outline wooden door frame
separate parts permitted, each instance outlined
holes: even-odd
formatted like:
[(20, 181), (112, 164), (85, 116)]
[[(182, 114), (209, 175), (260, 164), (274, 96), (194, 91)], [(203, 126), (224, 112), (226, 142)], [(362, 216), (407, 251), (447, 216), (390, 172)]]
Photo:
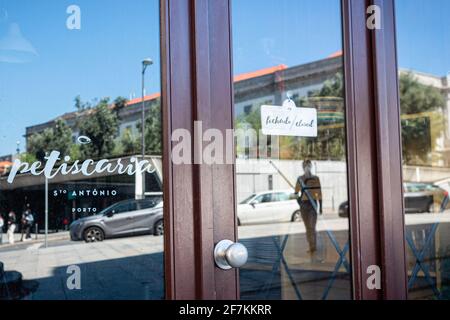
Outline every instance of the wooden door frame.
[[(346, 91), (349, 180), (349, 194), (351, 213), (351, 231), (354, 299), (406, 299), (407, 287), (404, 228), (404, 206), (402, 180), (401, 129), (400, 114), (400, 106), (398, 92), (398, 70), (396, 60), (396, 52), (394, 0), (343, 0), (344, 40), (344, 62), (346, 74)], [(382, 274), (381, 290), (370, 290), (366, 284), (368, 277), (367, 268), (373, 265), (380, 266)], [(381, 10), (381, 29), (370, 30), (366, 27), (367, 9), (371, 5), (377, 5)]]
[[(164, 200), (165, 226), (165, 268), (166, 298), (171, 299), (237, 299), (239, 295), (238, 270), (223, 271), (215, 267), (213, 257), (214, 244), (223, 239), (237, 240), (235, 188), (235, 168), (231, 165), (174, 165), (171, 160), (172, 145), (171, 134), (175, 129), (183, 128), (191, 132), (194, 140), (194, 121), (202, 121), (203, 129), (216, 128), (224, 132), (233, 127), (233, 86), (231, 14), (231, 0), (161, 0), (161, 26)], [(357, 299), (406, 299), (406, 273), (401, 165), (401, 143), (395, 37), (394, 0), (342, 0), (343, 31), (347, 135), (349, 204), (351, 209), (350, 225), (353, 297)], [(366, 9), (371, 3), (382, 7), (383, 29), (372, 31), (366, 28)], [(369, 290), (366, 285), (367, 268), (372, 265), (380, 266), (382, 271), (382, 290)]]
[[(214, 165), (192, 164), (174, 165), (171, 160), (173, 143), (170, 138), (173, 131), (180, 128), (190, 131), (195, 140), (194, 121), (202, 121), (203, 129), (214, 128), (221, 130), (225, 134), (226, 129), (232, 128), (233, 121), (232, 104), (233, 106), (229, 4), (229, 0), (161, 0), (161, 31), (162, 77), (164, 207), (165, 225), (165, 259), (166, 299), (236, 299), (238, 295), (238, 278), (235, 270), (225, 272), (215, 267), (213, 256), (214, 244), (223, 239), (236, 240), (234, 185), (234, 167), (230, 165)], [(202, 150), (198, 149), (193, 152), (192, 161), (194, 164), (194, 154)]]
[(373, 30), (372, 35), (372, 46), (374, 77), (374, 83), (377, 137), (378, 173), (379, 215), (381, 254), (381, 264), (383, 272), (383, 299), (390, 300), (407, 299), (407, 275), (404, 203), (403, 189), (402, 142), (399, 89), (398, 77), (399, 71), (397, 60), (396, 24), (395, 15), (395, 0), (372, 0), (372, 4), (376, 5), (381, 8), (382, 24), (382, 30)]

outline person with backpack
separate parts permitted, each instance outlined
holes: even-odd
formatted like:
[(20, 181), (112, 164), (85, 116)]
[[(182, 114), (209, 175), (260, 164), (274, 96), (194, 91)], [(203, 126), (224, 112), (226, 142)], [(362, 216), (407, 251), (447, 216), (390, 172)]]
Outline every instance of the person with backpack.
[(320, 179), (312, 173), (312, 162), (306, 159), (303, 163), (303, 168), (304, 174), (298, 177), (295, 189), (296, 194), (300, 194), (297, 199), (300, 207), (301, 216), (306, 229), (307, 240), (309, 245), (308, 253), (313, 254), (317, 251), (317, 242), (316, 227), (318, 216), (318, 214), (322, 214), (322, 195)]
[(27, 241), (31, 240), (31, 229), (34, 223), (34, 218), (33, 214), (30, 209), (27, 209), (24, 214), (25, 232), (26, 236), (25, 237), (25, 241)]

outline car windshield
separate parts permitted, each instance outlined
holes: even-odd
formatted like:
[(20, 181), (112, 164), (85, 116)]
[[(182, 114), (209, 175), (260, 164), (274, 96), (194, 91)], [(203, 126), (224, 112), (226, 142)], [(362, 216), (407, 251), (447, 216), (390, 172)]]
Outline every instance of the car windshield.
[(239, 203), (241, 204), (246, 204), (250, 202), (256, 195), (257, 194), (252, 194), (252, 195), (248, 197), (244, 200)]

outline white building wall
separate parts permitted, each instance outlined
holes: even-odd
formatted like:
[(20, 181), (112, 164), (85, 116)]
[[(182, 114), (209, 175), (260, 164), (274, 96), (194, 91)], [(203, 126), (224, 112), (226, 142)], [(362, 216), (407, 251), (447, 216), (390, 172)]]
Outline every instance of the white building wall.
[[(269, 190), (269, 176), (273, 176), (273, 190), (291, 190), (290, 186), (270, 163), (269, 160), (251, 160), (237, 159), (236, 166), (236, 172), (237, 200), (240, 202), (253, 193), (265, 191)], [(339, 205), (348, 200), (347, 179), (347, 167), (346, 162), (334, 161), (313, 161), (314, 165), (314, 173), (320, 178), (322, 187), (324, 212), (330, 212), (337, 213)], [(302, 161), (288, 160), (277, 160), (273, 162), (294, 186), (298, 177), (303, 174), (302, 165)]]

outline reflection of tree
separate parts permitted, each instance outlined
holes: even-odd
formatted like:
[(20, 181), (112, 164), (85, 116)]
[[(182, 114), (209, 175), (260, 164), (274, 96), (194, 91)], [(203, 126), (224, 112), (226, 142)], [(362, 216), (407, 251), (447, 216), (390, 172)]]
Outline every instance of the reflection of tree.
[(261, 106), (257, 106), (257, 107), (252, 108), (250, 112), (247, 114), (242, 114), (236, 118), (235, 123), (235, 128), (239, 129), (246, 128), (251, 128), (258, 132), (261, 130)]
[(436, 147), (436, 140), (440, 137), (443, 130), (443, 117), (440, 111), (445, 105), (445, 100), (439, 89), (419, 83), (411, 73), (400, 74), (399, 84), (400, 86), (400, 98), (402, 117), (402, 133), (403, 155), (406, 164), (417, 165), (424, 165), (431, 164), (433, 152)]
[(66, 124), (62, 119), (58, 119), (52, 127), (46, 129), (42, 132), (33, 134), (28, 138), (27, 143), (27, 151), (29, 155), (24, 155), (24, 159), (31, 159), (35, 158), (39, 154), (44, 154), (52, 150), (57, 150), (62, 153), (60, 154), (69, 155), (72, 142), (72, 131)]
[(126, 155), (130, 155), (135, 154), (138, 152), (139, 148), (139, 140), (133, 133), (131, 129), (127, 128), (123, 133), (120, 139), (120, 143), (117, 144), (117, 148), (114, 153), (117, 155), (123, 154)]
[(337, 72), (331, 79), (325, 81), (323, 87), (319, 90), (308, 93), (310, 97), (336, 97), (343, 98), (344, 94), (344, 82), (343, 75), (341, 72)]
[[(162, 155), (162, 127), (161, 110), (161, 106), (160, 99), (156, 99), (150, 106), (149, 110), (147, 112), (145, 120), (145, 144), (146, 154), (151, 155)], [(136, 142), (137, 150), (136, 154), (141, 152), (141, 134)], [(140, 133), (141, 131), (141, 127), (140, 122), (137, 126)]]
[[(162, 155), (162, 129), (161, 108), (160, 99), (157, 99), (150, 102), (150, 106), (146, 114), (145, 123), (145, 147), (147, 155)], [(135, 134), (132, 129), (128, 128), (124, 130), (120, 138), (116, 142), (116, 146), (114, 150), (114, 155), (118, 156), (129, 155), (134, 155), (141, 154), (142, 149), (141, 144), (141, 123), (138, 121), (136, 128), (139, 133)], [(117, 105), (116, 101), (115, 105)]]
[(435, 87), (424, 85), (418, 82), (411, 73), (402, 73), (399, 80), (400, 86), (400, 98), (402, 114), (415, 114), (432, 111), (436, 111), (438, 109), (443, 107), (445, 102), (444, 98), (439, 90)]
[[(127, 99), (118, 96), (111, 105), (108, 98), (104, 98), (99, 101), (85, 102), (78, 96), (73, 100), (76, 110), (76, 117), (74, 128), (79, 131), (79, 135), (87, 136), (92, 140), (90, 144), (81, 145), (72, 141), (73, 131), (63, 119), (56, 120), (53, 126), (45, 129), (41, 132), (32, 134), (27, 140), (27, 152), (21, 155), (21, 160), (30, 163), (36, 161), (37, 156), (56, 149), (63, 155), (69, 155), (72, 160), (87, 158), (96, 159), (141, 154), (140, 124), (136, 125), (139, 132), (135, 135), (132, 129), (126, 129), (118, 138), (119, 115), (121, 110), (127, 106)], [(146, 153), (154, 155), (162, 155), (162, 132), (160, 99), (150, 101), (151, 106), (146, 117)]]
[(91, 143), (80, 146), (81, 156), (84, 158), (105, 158), (113, 155), (113, 151), (115, 146), (115, 139), (118, 129), (118, 118), (116, 113), (108, 106), (109, 99), (105, 98), (100, 101), (93, 109), (89, 110), (89, 115), (82, 118), (82, 120), (79, 126), (80, 131), (80, 135), (86, 136), (91, 139)]

